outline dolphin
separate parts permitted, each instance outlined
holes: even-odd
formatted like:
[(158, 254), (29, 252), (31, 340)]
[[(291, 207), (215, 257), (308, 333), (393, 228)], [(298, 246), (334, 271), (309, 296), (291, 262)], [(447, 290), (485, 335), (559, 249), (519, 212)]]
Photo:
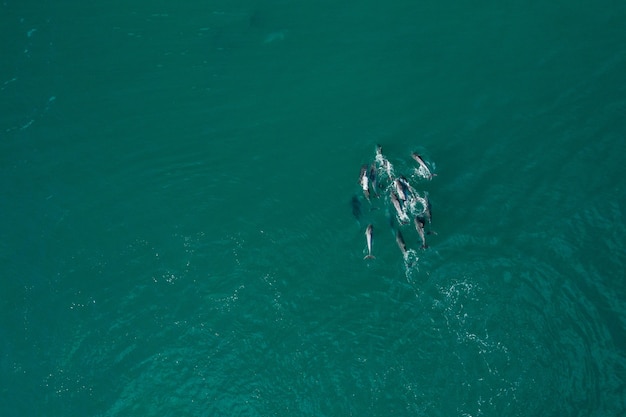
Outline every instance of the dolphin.
[(393, 171), (393, 167), (387, 158), (383, 155), (382, 150), (382, 146), (377, 144), (375, 161), (381, 168), (386, 173), (389, 180), (393, 180), (394, 175)]
[(375, 163), (372, 163), (369, 169), (369, 182), (371, 183), (371, 187), (373, 191), (375, 196), (378, 197), (377, 182), (377, 172)]
[(407, 196), (405, 184), (398, 178), (396, 178), (393, 182), (397, 195), (401, 200), (406, 201), (408, 197)]
[(426, 176), (429, 180), (432, 179), (433, 175), (423, 159), (419, 154), (414, 152), (411, 156), (420, 166), (426, 173)]
[(396, 230), (396, 241), (398, 245), (398, 246), (405, 257), (407, 256), (407, 250), (405, 242), (401, 233), (400, 230)]
[(430, 201), (428, 197), (428, 193), (425, 193), (425, 195), (423, 199), (424, 209), (424, 213), (425, 217), (429, 224), (433, 223), (432, 222), (432, 216), (431, 211), (432, 207)]
[(365, 198), (369, 201), (370, 192), (369, 191), (369, 182), (368, 169), (367, 165), (363, 165), (360, 172), (359, 182), (360, 182)]
[(416, 192), (410, 184), (407, 178), (403, 175), (397, 178), (397, 179), (403, 190), (405, 194), (413, 196)]
[(420, 216), (415, 216), (414, 221), (415, 227), (422, 241), (422, 248), (425, 249), (428, 247), (426, 243), (425, 233), (424, 229), (425, 223), (424, 217)]
[(368, 254), (363, 258), (366, 259), (372, 259), (376, 258), (372, 255), (372, 249), (373, 229), (373, 225), (369, 224), (366, 229), (365, 233), (366, 237), (368, 252)]
[(396, 193), (392, 191), (391, 194), (391, 200), (396, 212), (401, 223), (405, 224), (409, 222), (409, 219), (406, 213), (402, 207), (400, 202)]
[(352, 213), (357, 220), (360, 219), (362, 212), (361, 207), (361, 203), (357, 195), (353, 195), (351, 200), (352, 212)]
[(382, 152), (382, 146), (378, 144), (377, 146), (376, 144), (376, 160), (377, 162), (381, 162), (385, 158)]

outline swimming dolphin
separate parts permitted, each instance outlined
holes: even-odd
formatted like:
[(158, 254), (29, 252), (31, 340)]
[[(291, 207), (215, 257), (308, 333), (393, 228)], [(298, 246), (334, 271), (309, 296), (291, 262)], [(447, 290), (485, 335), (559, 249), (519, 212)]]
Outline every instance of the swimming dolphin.
[(422, 241), (422, 248), (425, 249), (428, 247), (426, 243), (425, 233), (424, 229), (425, 223), (424, 218), (421, 216), (415, 216), (414, 221), (415, 227)]
[(407, 199), (407, 194), (405, 184), (398, 178), (396, 178), (393, 182), (395, 190), (397, 195), (401, 200), (406, 201)]
[(382, 154), (382, 146), (377, 144), (375, 161), (386, 174), (389, 180), (393, 180), (394, 175), (393, 171), (393, 167), (386, 157)]
[(352, 213), (357, 220), (359, 220), (362, 212), (361, 207), (361, 203), (357, 195), (353, 195), (351, 200), (352, 212)]
[(396, 179), (398, 180), (398, 181), (403, 190), (403, 191), (407, 196), (408, 197), (412, 197), (417, 193), (415, 189), (411, 186), (407, 178), (403, 175), (402, 175)]
[(409, 219), (406, 213), (402, 207), (397, 195), (394, 191), (391, 191), (391, 200), (394, 207), (396, 211), (398, 218), (401, 223), (405, 224), (409, 222)]
[(369, 170), (369, 180), (370, 184), (375, 196), (378, 197), (377, 182), (377, 172), (375, 163), (372, 163)]
[(400, 230), (396, 230), (396, 241), (398, 245), (398, 246), (405, 257), (405, 259), (407, 255), (407, 251), (405, 242), (401, 233)]
[(420, 155), (414, 152), (411, 156), (420, 166), (426, 173), (426, 175), (429, 180), (432, 179), (433, 175), (423, 159)]
[(373, 225), (369, 224), (366, 229), (365, 233), (366, 237), (368, 252), (368, 254), (363, 258), (366, 259), (372, 259), (376, 258), (372, 255), (372, 249), (373, 229)]
[(432, 207), (430, 201), (428, 197), (428, 193), (425, 193), (425, 195), (423, 199), (424, 209), (424, 215), (429, 224), (433, 223), (432, 222), (432, 216), (431, 211)]
[(380, 145), (376, 145), (376, 156), (375, 158), (376, 162), (381, 163), (385, 158), (382, 152), (382, 146)]
[(367, 165), (363, 165), (361, 169), (360, 174), (359, 181), (363, 191), (365, 198), (369, 201), (370, 192), (369, 191), (369, 180), (368, 169)]

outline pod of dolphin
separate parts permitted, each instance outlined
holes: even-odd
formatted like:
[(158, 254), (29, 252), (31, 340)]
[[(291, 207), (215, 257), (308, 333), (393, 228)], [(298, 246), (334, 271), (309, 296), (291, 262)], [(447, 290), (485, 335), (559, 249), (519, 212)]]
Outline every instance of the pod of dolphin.
[[(390, 222), (398, 246), (406, 261), (408, 252), (400, 227), (412, 224), (420, 238), (422, 250), (427, 248), (426, 235), (437, 234), (431, 229), (432, 219), (430, 201), (426, 192), (421, 193), (416, 190), (404, 175), (396, 175), (393, 166), (383, 153), (381, 145), (377, 145), (375, 159), (371, 163), (362, 165), (359, 178), (359, 183), (364, 198), (372, 205), (372, 199), (378, 199), (383, 201), (389, 212)], [(430, 181), (435, 175), (432, 171), (431, 164), (427, 163), (421, 155), (414, 152), (410, 155), (417, 164), (411, 177)], [(374, 235), (374, 227), (371, 223), (366, 226), (365, 234), (367, 249), (367, 254), (364, 259), (375, 259), (372, 250)], [(355, 195), (352, 198), (352, 205), (353, 215), (358, 219), (361, 214), (361, 203), (359, 197)]]

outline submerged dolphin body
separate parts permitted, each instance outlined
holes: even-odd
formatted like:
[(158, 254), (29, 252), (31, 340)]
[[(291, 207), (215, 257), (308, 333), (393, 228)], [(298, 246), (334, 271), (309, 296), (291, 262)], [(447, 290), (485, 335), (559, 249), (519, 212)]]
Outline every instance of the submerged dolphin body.
[(425, 225), (424, 218), (420, 216), (416, 216), (414, 219), (415, 228), (419, 235), (422, 241), (422, 248), (425, 249), (428, 247), (426, 243), (425, 233), (424, 228)]
[(367, 227), (365, 232), (368, 251), (368, 254), (363, 258), (366, 259), (372, 259), (376, 258), (372, 255), (372, 250), (373, 230), (373, 225), (369, 224)]
[(405, 242), (400, 230), (396, 230), (396, 241), (404, 257), (406, 258), (407, 254), (407, 250)]
[(369, 181), (371, 185), (371, 187), (374, 193), (375, 197), (378, 197), (378, 192), (377, 187), (378, 189), (377, 182), (377, 172), (375, 163), (372, 163), (369, 169)]
[(425, 195), (423, 199), (424, 207), (424, 215), (429, 224), (433, 223), (432, 222), (432, 216), (431, 211), (432, 207), (430, 201), (428, 197), (428, 193), (425, 193)]
[(352, 213), (354, 217), (358, 220), (360, 219), (362, 212), (361, 207), (361, 203), (358, 197), (359, 196), (353, 195), (351, 201)]

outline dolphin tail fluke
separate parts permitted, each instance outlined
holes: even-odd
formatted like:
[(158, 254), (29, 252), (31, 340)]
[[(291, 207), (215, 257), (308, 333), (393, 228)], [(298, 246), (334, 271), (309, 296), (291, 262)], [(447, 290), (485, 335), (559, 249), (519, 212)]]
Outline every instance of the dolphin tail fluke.
[(364, 257), (364, 261), (366, 259), (375, 259), (375, 256), (374, 256), (370, 254), (369, 254)]

